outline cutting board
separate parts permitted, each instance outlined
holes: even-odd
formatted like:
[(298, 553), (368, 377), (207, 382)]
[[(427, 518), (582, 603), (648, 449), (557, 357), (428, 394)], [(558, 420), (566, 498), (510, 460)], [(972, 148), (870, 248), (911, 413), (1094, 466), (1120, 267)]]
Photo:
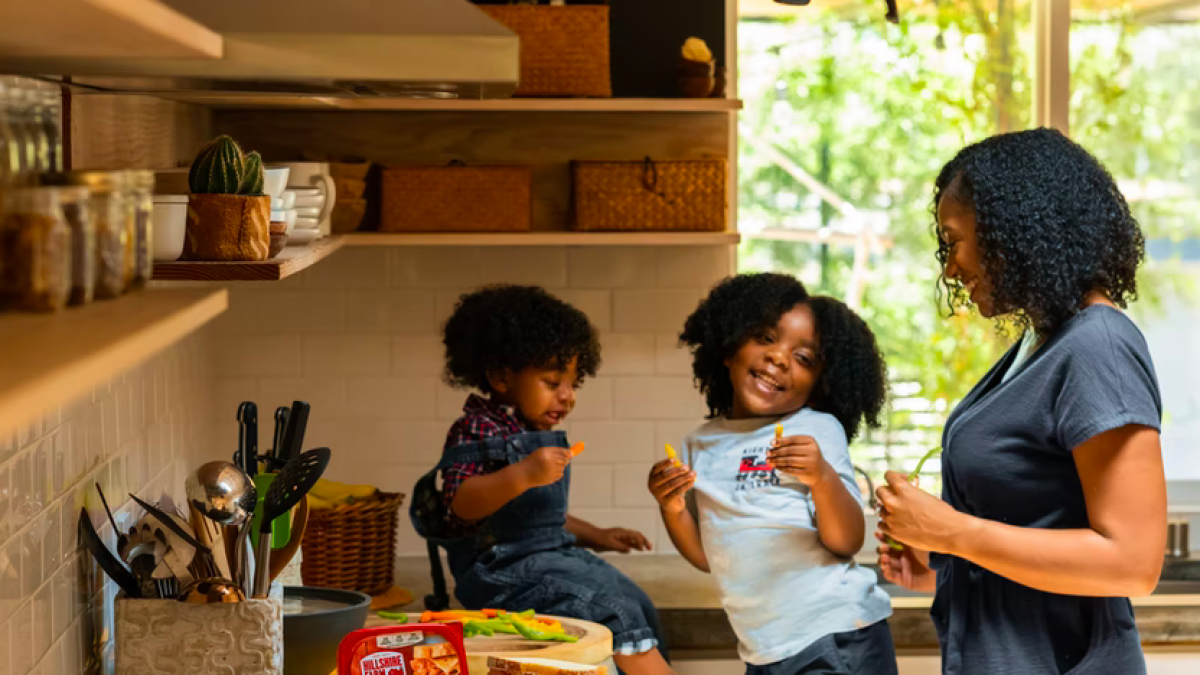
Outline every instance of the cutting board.
[[(561, 622), (565, 632), (578, 638), (577, 643), (564, 643), (531, 641), (515, 635), (499, 634), (489, 637), (480, 636), (464, 640), (469, 671), (473, 675), (483, 675), (488, 672), (487, 661), (489, 656), (542, 658), (559, 660), (588, 665), (604, 664), (613, 654), (613, 638), (611, 632), (602, 625), (577, 619), (538, 615), (539, 619), (556, 620)], [(371, 612), (365, 627), (389, 626), (396, 625), (395, 621), (380, 618)]]

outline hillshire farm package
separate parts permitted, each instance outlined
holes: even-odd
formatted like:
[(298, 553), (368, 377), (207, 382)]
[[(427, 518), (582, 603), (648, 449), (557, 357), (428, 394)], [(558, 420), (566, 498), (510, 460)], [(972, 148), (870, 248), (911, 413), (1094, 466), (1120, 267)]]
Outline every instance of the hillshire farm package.
[(343, 639), (338, 649), (338, 675), (468, 675), (461, 625), (415, 624), (365, 629), (352, 632)]

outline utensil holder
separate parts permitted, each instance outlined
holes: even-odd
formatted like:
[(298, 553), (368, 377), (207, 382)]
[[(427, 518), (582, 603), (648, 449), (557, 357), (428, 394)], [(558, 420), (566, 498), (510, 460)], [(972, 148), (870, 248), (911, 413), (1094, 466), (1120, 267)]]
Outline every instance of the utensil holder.
[(141, 599), (119, 598), (115, 603), (115, 671), (117, 675), (150, 675), (184, 673), (191, 675), (223, 675), (231, 672), (240, 675), (283, 675), (282, 586), (272, 586), (270, 598), (248, 599), (238, 604), (192, 604), (170, 599)]

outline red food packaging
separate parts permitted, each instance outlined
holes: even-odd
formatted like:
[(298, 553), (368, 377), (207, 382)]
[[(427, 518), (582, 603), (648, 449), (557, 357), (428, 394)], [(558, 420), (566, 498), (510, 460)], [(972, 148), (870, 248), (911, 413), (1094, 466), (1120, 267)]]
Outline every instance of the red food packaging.
[(338, 648), (338, 675), (469, 675), (461, 624), (414, 624), (363, 629), (352, 632), (343, 639)]

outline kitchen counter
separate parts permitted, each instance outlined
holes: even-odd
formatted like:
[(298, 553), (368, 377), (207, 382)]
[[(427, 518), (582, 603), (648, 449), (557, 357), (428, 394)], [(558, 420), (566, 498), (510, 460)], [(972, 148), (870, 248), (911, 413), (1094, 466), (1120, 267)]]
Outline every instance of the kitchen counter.
[[(605, 556), (605, 558), (645, 589), (659, 609), (668, 643), (680, 656), (699, 657), (709, 654), (729, 654), (735, 649), (736, 639), (720, 606), (718, 593), (710, 578), (676, 556), (662, 555)], [(1144, 646), (1200, 646), (1200, 560), (1169, 562), (1164, 568), (1163, 580), (1152, 596), (1132, 599), (1138, 627)], [(890, 584), (882, 586), (892, 596), (893, 616), (889, 621), (897, 649), (903, 651), (927, 651), (937, 649), (936, 635), (929, 613), (932, 595), (914, 593)], [(405, 557), (398, 560), (397, 583), (411, 591), (417, 599), (412, 608), (419, 609), (421, 600), (431, 589), (428, 560), (424, 557)]]

